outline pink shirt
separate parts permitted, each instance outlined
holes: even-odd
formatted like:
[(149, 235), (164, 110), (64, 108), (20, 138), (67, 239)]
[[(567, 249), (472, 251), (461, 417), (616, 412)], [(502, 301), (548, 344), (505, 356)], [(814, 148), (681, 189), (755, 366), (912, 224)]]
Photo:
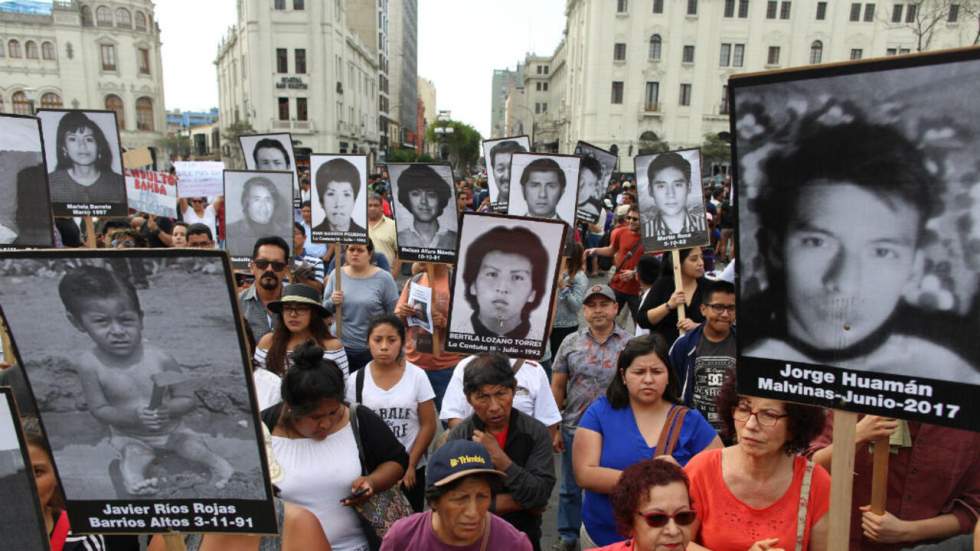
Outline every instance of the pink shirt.
[[(431, 551), (480, 551), (482, 539), (468, 546), (450, 546), (438, 539), (432, 527), (432, 510), (411, 515), (396, 522), (386, 534), (381, 546), (381, 551), (398, 551), (412, 549)], [(527, 536), (496, 515), (490, 513), (491, 523), (490, 535), (487, 550), (532, 551), (533, 548)]]

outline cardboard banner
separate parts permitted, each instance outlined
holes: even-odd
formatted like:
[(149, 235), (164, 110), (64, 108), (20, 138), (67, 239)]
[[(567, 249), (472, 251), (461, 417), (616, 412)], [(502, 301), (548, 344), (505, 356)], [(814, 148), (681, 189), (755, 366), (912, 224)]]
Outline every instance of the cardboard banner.
[(13, 392), (9, 387), (0, 387), (0, 495), (4, 496), (0, 502), (0, 539), (5, 549), (29, 551), (46, 551), (50, 549), (48, 536), (36, 485), (28, 448), (14, 401)]
[[(980, 104), (964, 100), (963, 91), (980, 88), (980, 51), (972, 49), (738, 77), (730, 80), (738, 239), (739, 393), (979, 431), (980, 427), (980, 289), (976, 284), (980, 267), (980, 213), (976, 206), (980, 193), (975, 152), (980, 145)], [(885, 97), (868, 90), (887, 90)]]
[(579, 184), (577, 215), (578, 221), (596, 225), (604, 208), (602, 202), (618, 162), (617, 155), (583, 141), (578, 141), (573, 154), (582, 158), (582, 162), (579, 174)]
[(247, 170), (280, 171), (287, 171), (293, 174), (292, 186), (294, 207), (300, 207), (301, 196), (297, 166), (291, 134), (287, 133), (277, 133), (275, 134), (261, 134), (240, 136), (239, 141)]
[(121, 147), (115, 111), (41, 109), (36, 112), (41, 122), (50, 194), (51, 206), (54, 216), (96, 216), (125, 217), (128, 213), (125, 182), (123, 174)]
[(409, 164), (391, 163), (386, 165), (391, 183), (391, 201), (397, 233), (398, 258), (411, 261), (454, 263), (456, 259), (459, 223), (452, 169), (449, 164)]
[[(2, 304), (5, 316), (49, 442), (74, 533), (102, 533), (231, 532), (274, 535), (277, 531), (269, 473), (245, 338), (226, 254), (220, 251), (157, 249), (75, 249), (3, 253), (0, 284), (9, 298)], [(168, 270), (154, 275), (153, 266), (177, 261), (203, 266), (199, 271)], [(115, 328), (108, 333), (95, 317), (106, 320)], [(43, 275), (28, 267), (45, 265)]]
[(561, 260), (561, 253), (568, 226), (564, 222), (491, 214), (465, 213), (462, 218), (457, 268), (454, 272), (453, 288), (448, 321), (449, 332), (445, 347), (447, 351), (466, 353), (499, 351), (513, 358), (540, 359), (547, 344), (547, 330), (553, 320), (555, 293)]
[(177, 193), (179, 198), (194, 198), (205, 197), (212, 198), (223, 194), (223, 180), (224, 164), (220, 161), (180, 161), (174, 163), (177, 177)]
[(708, 245), (710, 241), (703, 190), (701, 182), (702, 172), (700, 149), (695, 148), (655, 154), (636, 156), (634, 162), (637, 186), (637, 199), (640, 210), (641, 228), (644, 250), (648, 253), (689, 248)]
[(526, 135), (522, 135), (494, 140), (487, 140), (482, 142), (482, 147), (488, 182), (488, 188), (492, 207), (496, 212), (507, 213), (507, 202), (510, 194), (511, 168), (511, 156), (515, 153), (524, 153), (530, 151), (530, 138)]
[(127, 200), (130, 209), (154, 215), (173, 218), (177, 218), (177, 181), (175, 176), (167, 172), (125, 169), (125, 174), (127, 189)]
[(123, 152), (123, 163), (124, 169), (138, 169), (142, 167), (148, 166), (153, 164), (152, 154), (147, 146), (142, 148)]
[(312, 193), (315, 197), (311, 202), (311, 239), (313, 243), (349, 243), (366, 244), (368, 236), (367, 227), (367, 157), (363, 155), (325, 155), (315, 154), (311, 156)]
[(231, 257), (234, 267), (243, 269), (248, 267), (251, 261), (255, 242), (262, 237), (277, 236), (283, 238), (292, 250), (293, 216), (290, 199), (291, 189), (291, 175), (287, 172), (257, 171), (224, 171), (224, 182), (226, 226), (225, 233), (225, 249)]
[(0, 114), (0, 247), (53, 247), (53, 221), (51, 212), (47, 173), (40, 123), (37, 118), (24, 116)]

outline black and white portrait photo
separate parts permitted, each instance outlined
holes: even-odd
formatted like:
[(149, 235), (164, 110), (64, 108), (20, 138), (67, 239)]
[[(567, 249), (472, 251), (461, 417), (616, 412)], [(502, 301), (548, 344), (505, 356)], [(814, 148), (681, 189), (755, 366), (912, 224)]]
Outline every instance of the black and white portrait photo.
[(279, 133), (275, 134), (260, 134), (239, 136), (239, 142), (247, 170), (286, 171), (293, 173), (292, 190), (291, 194), (295, 202), (299, 196), (298, 176), (291, 134), (287, 133)]
[(36, 113), (41, 122), (45, 152), (51, 203), (54, 216), (106, 216), (125, 217), (128, 213), (120, 140), (115, 111), (52, 110), (42, 109)]
[(226, 249), (237, 267), (246, 267), (252, 257), (254, 245), (259, 238), (271, 236), (281, 237), (291, 244), (293, 215), (290, 200), (292, 188), (292, 175), (284, 172), (254, 171), (225, 171), (224, 176), (226, 227)]
[(645, 251), (649, 253), (673, 249), (688, 248), (708, 245), (709, 237), (701, 178), (701, 157), (699, 149), (688, 149), (641, 156), (634, 158), (637, 184), (637, 196), (641, 217), (641, 232)]
[(616, 168), (618, 159), (616, 155), (583, 141), (578, 141), (573, 154), (582, 158), (578, 184), (579, 188), (578, 196), (577, 219), (590, 224), (596, 224), (603, 209), (602, 200), (608, 188), (612, 175)]
[[(980, 284), (980, 165), (975, 154), (980, 143), (980, 106), (961, 90), (980, 86), (980, 57), (976, 51), (948, 52), (900, 60), (884, 60), (782, 74), (777, 78), (733, 79), (738, 236), (740, 388), (772, 392), (784, 388), (770, 384), (793, 366), (817, 367), (836, 375), (836, 407), (905, 418), (976, 429), (976, 402), (980, 395)], [(847, 383), (863, 376), (861, 388)]]
[[(218, 531), (270, 533), (276, 527), (245, 342), (226, 257), (221, 251), (161, 250), (69, 250), (7, 252), (0, 267), (0, 284), (5, 292), (4, 312), (48, 439), (74, 531), (83, 533), (186, 532)], [(154, 266), (161, 264), (178, 266), (196, 264), (208, 268), (200, 270), (170, 269), (154, 273)]]
[(53, 223), (49, 199), (49, 193), (40, 125), (39, 120), (32, 117), (8, 115), (0, 115), (0, 246), (53, 247)]
[(387, 165), (391, 186), (392, 205), (397, 234), (398, 257), (403, 260), (451, 263), (455, 262), (458, 239), (458, 219), (451, 166), (447, 164), (398, 164), (392, 163)]
[(514, 153), (525, 153), (530, 151), (530, 140), (528, 136), (522, 135), (494, 140), (487, 140), (482, 142), (484, 159), (486, 167), (489, 193), (492, 207), (495, 211), (503, 213), (507, 212), (507, 201), (510, 194), (511, 168), (511, 158)]
[(367, 244), (367, 236), (367, 159), (366, 155), (325, 155), (313, 154), (311, 158), (312, 190), (316, 195), (311, 202), (311, 218), (312, 223), (311, 238), (314, 243), (352, 243)]
[[(11, 390), (6, 387), (0, 387), (0, 497), (0, 540), (4, 549), (31, 551), (48, 551), (49, 547), (46, 527), (38, 494), (38, 486), (31, 460), (32, 453), (40, 459), (45, 455), (43, 446), (30, 446), (24, 437)], [(43, 471), (40, 467), (37, 476), (44, 485), (49, 499), (54, 497), (56, 481), (53, 469)]]
[(545, 332), (551, 321), (553, 295), (567, 224), (553, 220), (539, 220), (492, 214), (465, 213), (462, 218), (458, 261), (454, 276), (446, 350), (470, 353), (485, 351), (498, 351), (516, 357), (539, 359), (543, 352)]

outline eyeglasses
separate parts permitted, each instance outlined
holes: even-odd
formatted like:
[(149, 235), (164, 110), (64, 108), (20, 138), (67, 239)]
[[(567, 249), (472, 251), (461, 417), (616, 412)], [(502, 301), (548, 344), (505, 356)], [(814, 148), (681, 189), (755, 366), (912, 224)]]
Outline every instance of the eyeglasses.
[(192, 199), (190, 202), (193, 204), (203, 204), (204, 202), (203, 200), (197, 199)]
[(779, 420), (788, 416), (787, 414), (783, 414), (770, 410), (752, 410), (748, 405), (740, 404), (734, 408), (733, 415), (734, 419), (741, 422), (747, 422), (755, 414), (757, 421), (760, 425), (768, 427), (774, 426)]
[(282, 309), (283, 313), (294, 314), (298, 314), (307, 312), (311, 311), (312, 307), (308, 305), (300, 304), (283, 304)]
[(661, 528), (667, 525), (671, 518), (680, 526), (687, 526), (693, 523), (696, 519), (696, 513), (693, 511), (681, 511), (670, 515), (658, 512), (644, 513), (636, 513), (644, 519), (648, 526), (652, 528)]
[(270, 261), (266, 259), (256, 259), (252, 261), (254, 265), (261, 270), (265, 270), (271, 265), (273, 271), (278, 272), (282, 271), (288, 265), (284, 262), (274, 261)]
[(734, 314), (736, 310), (736, 305), (732, 304), (731, 305), (727, 304), (713, 303), (705, 305), (709, 308), (716, 314), (720, 314), (724, 312), (727, 312), (731, 314)]

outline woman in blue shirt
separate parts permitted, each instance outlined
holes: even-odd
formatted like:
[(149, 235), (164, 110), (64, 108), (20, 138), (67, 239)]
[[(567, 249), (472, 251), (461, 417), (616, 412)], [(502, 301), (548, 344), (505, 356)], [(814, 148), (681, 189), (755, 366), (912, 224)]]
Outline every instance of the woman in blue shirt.
[[(678, 382), (668, 363), (668, 345), (660, 335), (654, 334), (631, 339), (617, 359), (617, 373), (610, 383), (605, 396), (598, 399), (585, 411), (576, 432), (573, 447), (573, 467), (577, 482), (584, 491), (582, 548), (589, 547), (589, 538), (598, 546), (608, 545), (626, 539), (617, 530), (609, 496), (625, 468), (638, 462), (668, 453), (682, 466), (701, 450), (722, 447), (722, 443), (715, 431), (699, 412), (677, 405)], [(672, 449), (668, 441), (677, 438)]]

